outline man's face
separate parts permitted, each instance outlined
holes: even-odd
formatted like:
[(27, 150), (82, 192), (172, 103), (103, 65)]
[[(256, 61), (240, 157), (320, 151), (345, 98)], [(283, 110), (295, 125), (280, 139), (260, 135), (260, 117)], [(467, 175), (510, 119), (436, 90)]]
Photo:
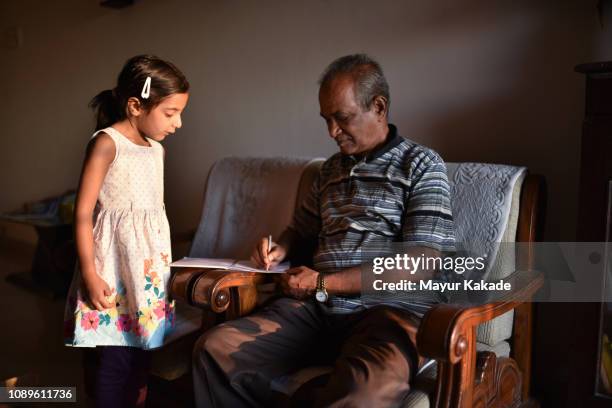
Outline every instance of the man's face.
[(326, 122), (330, 136), (334, 139), (343, 154), (352, 155), (368, 152), (381, 143), (380, 135), (381, 115), (376, 112), (374, 103), (370, 109), (364, 111), (359, 104), (354, 91), (353, 80), (349, 75), (339, 75), (326, 85), (321, 88), (319, 92), (320, 114)]

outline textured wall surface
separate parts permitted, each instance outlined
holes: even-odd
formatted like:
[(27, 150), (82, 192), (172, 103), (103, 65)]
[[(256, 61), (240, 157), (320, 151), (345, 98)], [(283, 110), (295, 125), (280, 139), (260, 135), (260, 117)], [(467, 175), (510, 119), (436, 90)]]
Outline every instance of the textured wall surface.
[(3, 97), (0, 160), (0, 212), (15, 209), (24, 202), (55, 194), (76, 186), (86, 143), (93, 129), (93, 117), (86, 107), (90, 98), (102, 89), (111, 88), (124, 60), (137, 53), (150, 52), (175, 62), (187, 75), (193, 87), (182, 130), (167, 140), (166, 200), (171, 227), (179, 233), (195, 226), (199, 216), (204, 183), (210, 165), (221, 156), (236, 155), (329, 156), (337, 150), (318, 115), (317, 78), (324, 67), (335, 57), (354, 52), (366, 52), (380, 60), (391, 86), (391, 120), (404, 136), (437, 149), (447, 161), (483, 161), (523, 165), (547, 177), (550, 194), (547, 239), (572, 240), (576, 224), (580, 135), (584, 101), (584, 78), (572, 71), (575, 64), (612, 57), (609, 25), (601, 29), (594, 1), (554, 1), (550, 0), (433, 2), (425, 1), (250, 1), (142, 0), (122, 11), (100, 7), (97, 1), (67, 0), (44, 2), (28, 0), (0, 3), (0, 28), (2, 39), (0, 73)]

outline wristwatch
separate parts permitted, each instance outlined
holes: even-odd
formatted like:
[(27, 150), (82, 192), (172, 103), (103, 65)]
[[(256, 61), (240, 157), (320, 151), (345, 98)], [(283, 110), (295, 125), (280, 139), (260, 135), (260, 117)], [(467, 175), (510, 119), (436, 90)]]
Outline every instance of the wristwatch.
[(317, 277), (317, 283), (315, 297), (318, 302), (323, 303), (327, 302), (328, 298), (329, 298), (328, 293), (325, 286), (324, 274), (320, 273), (319, 273)]

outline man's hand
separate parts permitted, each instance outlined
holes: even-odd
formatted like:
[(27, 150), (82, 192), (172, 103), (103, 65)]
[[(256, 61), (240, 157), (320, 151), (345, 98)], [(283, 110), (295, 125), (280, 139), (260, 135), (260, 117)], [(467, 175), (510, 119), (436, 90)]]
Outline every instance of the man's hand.
[(309, 268), (304, 266), (289, 269), (283, 274), (279, 275), (280, 284), (283, 292), (287, 295), (297, 299), (304, 299), (313, 296), (316, 289), (317, 283), (318, 272)]
[(260, 268), (270, 269), (274, 267), (284, 260), (288, 250), (282, 245), (278, 243), (273, 243), (271, 248), (268, 247), (268, 238), (264, 236), (256, 246), (251, 257), (251, 261)]

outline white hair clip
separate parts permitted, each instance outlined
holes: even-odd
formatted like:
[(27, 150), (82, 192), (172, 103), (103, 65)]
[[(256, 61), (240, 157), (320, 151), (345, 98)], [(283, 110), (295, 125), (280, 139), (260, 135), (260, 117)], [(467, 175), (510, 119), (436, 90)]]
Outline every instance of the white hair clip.
[(145, 81), (141, 94), (141, 97), (144, 99), (148, 99), (150, 95), (151, 79), (151, 78), (152, 77), (148, 76)]

